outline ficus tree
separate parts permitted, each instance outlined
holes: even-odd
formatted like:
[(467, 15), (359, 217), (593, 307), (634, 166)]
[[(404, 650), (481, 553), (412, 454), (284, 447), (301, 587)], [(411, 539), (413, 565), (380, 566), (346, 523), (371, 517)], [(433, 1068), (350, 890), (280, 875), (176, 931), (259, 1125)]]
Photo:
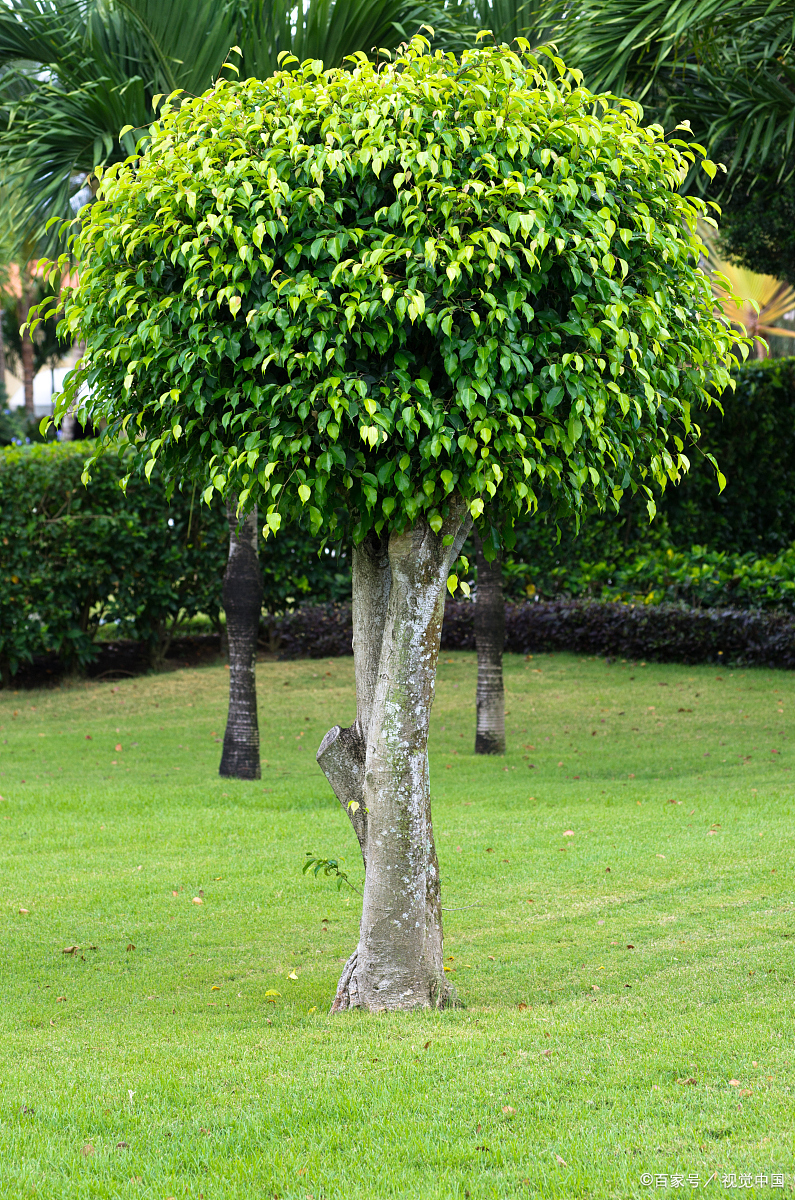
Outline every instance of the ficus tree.
[(87, 346), (60, 403), (66, 409), (87, 383), (86, 411), (109, 447), (129, 436), (140, 468), (204, 480), (205, 495), (235, 496), (240, 515), (257, 505), (274, 536), (288, 515), (322, 538), (348, 532), (352, 542), (356, 720), (328, 731), (316, 756), (357, 833), (366, 869), (360, 939), (342, 974), (333, 1007), (398, 1008), (450, 1005), (456, 996), (443, 968), (440, 877), (431, 819), (427, 738), (446, 589), (458, 586), (453, 566), (470, 525), (510, 546), (515, 518), (534, 511), (540, 493), (568, 510), (590, 501), (616, 507), (627, 490), (641, 490), (652, 513), (655, 491), (688, 469), (687, 450), (675, 428), (698, 432), (690, 412), (727, 385), (739, 338), (722, 317), (700, 270), (696, 218), (704, 205), (677, 194), (686, 151), (642, 123), (637, 105), (593, 96), (553, 57), (487, 44), (456, 57), (436, 53), (418, 36), (391, 63), (357, 55), (344, 70), (282, 58), (282, 70), (268, 81), (223, 82), (196, 100), (173, 95), (152, 128), (146, 150), (103, 175), (99, 196), (75, 238), (80, 280), (66, 296), (65, 331)]

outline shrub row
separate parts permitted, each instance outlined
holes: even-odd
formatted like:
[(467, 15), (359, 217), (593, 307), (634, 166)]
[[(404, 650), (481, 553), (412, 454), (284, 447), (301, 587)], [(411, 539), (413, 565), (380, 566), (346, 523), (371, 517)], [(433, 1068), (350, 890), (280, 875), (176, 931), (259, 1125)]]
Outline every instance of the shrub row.
[[(670, 604), (647, 605), (571, 600), (506, 604), (506, 651), (525, 655), (553, 651), (566, 651), (597, 656), (690, 664), (705, 663), (754, 665), (795, 669), (795, 619), (787, 615), (731, 609), (702, 609)], [(318, 658), (352, 654), (352, 625), (349, 605), (306, 606), (278, 621), (282, 658)], [(475, 646), (472, 602), (447, 601), (442, 636), (442, 650), (473, 650)]]
[(751, 552), (741, 555), (694, 546), (687, 550), (657, 547), (641, 555), (622, 554), (612, 561), (584, 562), (552, 567), (545, 576), (536, 573), (537, 584), (530, 584), (530, 593), (549, 599), (566, 594), (568, 598), (597, 597), (601, 599), (648, 604), (676, 602), (695, 607), (727, 607), (789, 611), (795, 610), (795, 545), (775, 555), (759, 558)]
[[(749, 574), (742, 560), (747, 556), (773, 559), (795, 543), (795, 508), (790, 500), (795, 490), (795, 357), (746, 363), (734, 372), (736, 390), (723, 393), (723, 415), (717, 407), (699, 415), (704, 448), (714, 454), (728, 482), (724, 491), (719, 494), (713, 467), (697, 452), (690, 471), (678, 486), (670, 486), (658, 500), (658, 515), (650, 526), (643, 498), (625, 496), (619, 515), (588, 514), (578, 535), (571, 523), (562, 522), (559, 534), (551, 514), (543, 513), (517, 530), (516, 544), (506, 561), (507, 592), (516, 599), (529, 591), (547, 598), (601, 593), (602, 585), (619, 570), (647, 575), (654, 564), (638, 567), (638, 558), (655, 559), (654, 579), (614, 587), (617, 595), (653, 590), (656, 598), (681, 599), (687, 602), (741, 605), (747, 597), (733, 595), (732, 579)], [(685, 552), (695, 544), (738, 559), (740, 569), (727, 565), (724, 588), (670, 587), (661, 557), (666, 551)], [(749, 602), (761, 603), (762, 587), (753, 582)], [(773, 597), (773, 605), (787, 600)]]
[[(34, 655), (56, 651), (67, 669), (80, 669), (97, 656), (96, 635), (102, 623), (115, 623), (120, 634), (146, 643), (153, 665), (162, 660), (171, 639), (188, 620), (202, 612), (220, 630), (222, 582), (228, 551), (228, 526), (223, 508), (203, 505), (198, 490), (188, 487), (169, 496), (155, 472), (150, 483), (132, 477), (125, 494), (119, 486), (126, 467), (125, 458), (106, 457), (98, 463), (87, 488), (80, 479), (89, 444), (49, 443), (0, 450), (0, 668), (6, 684), (22, 661), (30, 661)], [(266, 613), (282, 610), (308, 594), (326, 600), (349, 594), (349, 576), (344, 559), (330, 554), (318, 559), (317, 544), (287, 528), (284, 536), (261, 544)]]

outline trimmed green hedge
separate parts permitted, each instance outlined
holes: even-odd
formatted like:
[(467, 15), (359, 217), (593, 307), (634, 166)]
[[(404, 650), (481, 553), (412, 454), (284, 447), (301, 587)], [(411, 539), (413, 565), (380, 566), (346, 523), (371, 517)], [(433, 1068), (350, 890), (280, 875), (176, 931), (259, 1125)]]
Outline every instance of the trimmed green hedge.
[(730, 605), (791, 608), (795, 527), (795, 387), (795, 357), (746, 363), (734, 373), (738, 387), (723, 394), (724, 416), (716, 407), (701, 415), (704, 447), (714, 454), (728, 480), (724, 492), (719, 494), (713, 468), (698, 456), (680, 486), (668, 488), (658, 500), (658, 515), (651, 525), (639, 498), (626, 497), (619, 516), (592, 514), (584, 520), (580, 534), (564, 522), (559, 537), (553, 520), (544, 514), (518, 528), (516, 545), (505, 564), (507, 594), (517, 599), (529, 594), (546, 597), (598, 595), (607, 598), (650, 597), (649, 603), (670, 599), (703, 606)]
[[(156, 472), (150, 484), (134, 476), (123, 494), (118, 481), (126, 472), (125, 458), (106, 457), (98, 461), (88, 488), (80, 482), (84, 461), (92, 446), (87, 443), (53, 443), (0, 449), (0, 668), (6, 684), (21, 662), (43, 653), (56, 651), (68, 669), (79, 669), (96, 657), (95, 637), (101, 623), (117, 622), (119, 633), (147, 643), (154, 666), (161, 661), (174, 634), (187, 619), (204, 612), (220, 630), (222, 581), (228, 550), (228, 528), (224, 510), (202, 504), (199, 490), (189, 487), (168, 499)], [(345, 598), (350, 593), (346, 560), (328, 554), (318, 559), (316, 543), (288, 528), (276, 539), (261, 545), (266, 613), (280, 612), (310, 594), (326, 602)]]

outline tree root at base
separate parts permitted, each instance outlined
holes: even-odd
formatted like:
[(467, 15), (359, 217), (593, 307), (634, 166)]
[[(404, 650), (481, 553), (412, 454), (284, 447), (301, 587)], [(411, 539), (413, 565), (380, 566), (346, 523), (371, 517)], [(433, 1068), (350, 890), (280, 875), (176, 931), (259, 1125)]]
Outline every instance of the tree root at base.
[[(358, 946), (347, 960), (340, 978), (333, 1003), (330, 1010), (330, 1015), (350, 1009), (361, 1007), (355, 973), (358, 962)], [(461, 1009), (467, 1007), (459, 998), (454, 986), (445, 979), (438, 985), (431, 984), (429, 1002), (412, 1006), (416, 1008)], [(382, 1010), (388, 1007), (404, 1008), (403, 1004), (398, 1006), (383, 1005)]]

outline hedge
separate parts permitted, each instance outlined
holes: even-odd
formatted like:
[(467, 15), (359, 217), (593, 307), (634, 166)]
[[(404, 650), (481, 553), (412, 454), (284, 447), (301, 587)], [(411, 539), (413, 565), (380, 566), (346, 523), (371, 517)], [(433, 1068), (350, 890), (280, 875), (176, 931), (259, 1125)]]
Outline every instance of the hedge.
[[(737, 606), (747, 599), (733, 594), (732, 578), (749, 575), (747, 556), (772, 560), (791, 549), (795, 536), (795, 402), (795, 357), (748, 362), (733, 372), (737, 390), (727, 390), (721, 398), (724, 414), (716, 407), (699, 414), (705, 448), (714, 454), (728, 480), (724, 492), (719, 494), (713, 468), (696, 454), (689, 475), (658, 498), (658, 515), (650, 525), (642, 497), (624, 497), (619, 515), (591, 513), (584, 520), (579, 535), (567, 521), (561, 521), (559, 540), (553, 514), (543, 512), (517, 529), (517, 541), (505, 562), (507, 593), (516, 599), (529, 592), (548, 598), (602, 593), (603, 583), (623, 571), (620, 594), (655, 591), (655, 597)], [(661, 558), (670, 550), (676, 555), (689, 554), (693, 546), (710, 548), (707, 553), (731, 556), (739, 567), (723, 570), (714, 558), (709, 566), (725, 576), (726, 587), (692, 591), (689, 585), (670, 589), (668, 568)], [(749, 590), (759, 598), (764, 590), (761, 584), (752, 583)], [(694, 553), (693, 566), (703, 563), (703, 549)], [(628, 580), (633, 570), (641, 577), (637, 585)], [(784, 594), (773, 604), (789, 602)], [(748, 603), (763, 602), (749, 595)], [(680, 561), (686, 575), (691, 567)], [(784, 561), (785, 575), (792, 568)]]
[(775, 556), (758, 558), (752, 553), (740, 555), (694, 546), (688, 551), (657, 547), (646, 554), (622, 555), (618, 561), (583, 562), (550, 568), (546, 576), (535, 575), (537, 583), (525, 588), (532, 594), (551, 599), (566, 593), (568, 598), (597, 597), (601, 599), (648, 604), (677, 602), (696, 607), (730, 607), (792, 612), (795, 608), (795, 545)]
[[(101, 623), (116, 622), (119, 634), (145, 642), (155, 665), (163, 658), (172, 637), (191, 617), (203, 612), (220, 629), (221, 589), (228, 549), (228, 528), (224, 510), (202, 504), (198, 490), (187, 487), (169, 497), (155, 472), (150, 483), (132, 477), (125, 494), (118, 485), (125, 472), (125, 458), (104, 457), (96, 466), (88, 488), (80, 482), (84, 461), (91, 448), (89, 443), (54, 443), (3, 448), (0, 452), (0, 669), (7, 684), (21, 661), (30, 661), (34, 655), (56, 651), (68, 670), (78, 670), (97, 656), (95, 638)], [(288, 527), (279, 538), (261, 546), (266, 612), (280, 612), (309, 594), (330, 600), (350, 594), (346, 557), (329, 552), (319, 559), (316, 544)]]
[[(756, 665), (792, 669), (795, 665), (795, 620), (790, 616), (728, 608), (707, 610), (669, 604), (648, 606), (587, 601), (529, 602), (506, 605), (506, 651), (523, 655), (557, 651), (649, 661)], [(305, 607), (278, 620), (282, 659), (333, 657), (352, 653), (352, 628), (350, 605)], [(475, 650), (472, 602), (447, 600), (441, 642), (443, 650)]]

